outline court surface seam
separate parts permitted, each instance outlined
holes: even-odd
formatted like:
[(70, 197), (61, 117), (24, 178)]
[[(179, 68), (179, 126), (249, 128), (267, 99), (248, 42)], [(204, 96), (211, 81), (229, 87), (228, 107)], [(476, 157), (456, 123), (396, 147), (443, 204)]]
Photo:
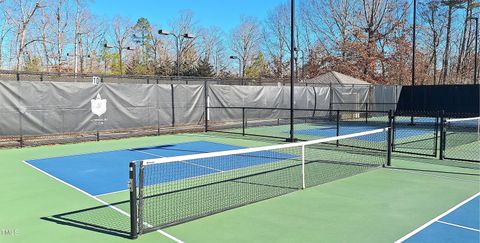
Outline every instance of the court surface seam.
[[(108, 207), (120, 213), (121, 214), (130, 218), (130, 214), (110, 204), (95, 196), (94, 196), (87, 192), (62, 180), (28, 163), (27, 161), (23, 160), (22, 162), (53, 179), (76, 190)], [(162, 230), (156, 230), (157, 232), (174, 241), (178, 243), (184, 243), (184, 242)]]

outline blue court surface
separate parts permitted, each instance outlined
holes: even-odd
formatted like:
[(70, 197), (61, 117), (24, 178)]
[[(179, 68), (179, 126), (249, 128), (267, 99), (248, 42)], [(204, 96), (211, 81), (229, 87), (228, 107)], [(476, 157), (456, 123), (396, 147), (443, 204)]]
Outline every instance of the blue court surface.
[[(151, 147), (131, 149), (51, 158), (31, 160), (25, 162), (48, 174), (64, 182), (95, 196), (116, 192), (128, 189), (129, 162), (156, 158), (177, 156), (211, 152), (241, 149), (242, 147), (210, 142), (199, 141)], [(275, 153), (266, 151), (248, 154), (248, 160), (243, 156), (230, 156), (222, 162), (206, 159), (195, 161), (195, 165), (180, 162), (163, 164), (159, 164), (161, 170), (169, 171), (170, 172), (161, 174), (166, 176), (159, 182), (164, 182), (183, 179), (178, 177), (186, 173), (176, 173), (180, 170), (189, 170), (189, 176), (194, 176), (205, 175), (250, 166), (283, 160), (295, 157), (293, 154)]]
[[(336, 126), (331, 126), (327, 127), (322, 127), (296, 130), (296, 134), (303, 135), (323, 137), (333, 137), (337, 136), (336, 132)], [(418, 136), (422, 136), (426, 134), (430, 134), (434, 131), (431, 129), (414, 128), (400, 127), (396, 128), (395, 138), (399, 139)], [(383, 128), (383, 127), (372, 125), (340, 125), (339, 131), (340, 135), (345, 135), (373, 130)], [(371, 142), (382, 142), (386, 141), (386, 137), (382, 134), (376, 134), (372, 135), (364, 136), (354, 138), (354, 139), (366, 141)]]
[(397, 242), (430, 242), (441, 243), (445, 242), (480, 243), (480, 192), (477, 195), (456, 207), (454, 207), (454, 210), (448, 211), (444, 214), (431, 221), (422, 227), (401, 239)]

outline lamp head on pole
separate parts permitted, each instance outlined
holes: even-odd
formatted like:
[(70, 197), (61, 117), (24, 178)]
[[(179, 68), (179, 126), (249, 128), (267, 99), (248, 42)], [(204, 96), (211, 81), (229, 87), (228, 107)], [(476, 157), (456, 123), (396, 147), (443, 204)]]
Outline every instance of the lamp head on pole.
[(189, 39), (193, 39), (195, 36), (193, 34), (189, 33), (186, 33), (181, 36), (184, 38)]
[(163, 29), (159, 29), (161, 30), (158, 30), (158, 34), (163, 35), (168, 35), (172, 34), (168, 31)]

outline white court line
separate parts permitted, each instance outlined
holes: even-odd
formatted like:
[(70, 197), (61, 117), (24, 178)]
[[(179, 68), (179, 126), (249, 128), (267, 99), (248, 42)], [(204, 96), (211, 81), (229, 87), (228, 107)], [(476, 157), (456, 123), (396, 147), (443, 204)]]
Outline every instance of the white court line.
[(462, 206), (475, 198), (479, 196), (480, 196), (480, 192), (479, 192), (474, 195), (460, 203), (433, 219), (416, 229), (403, 237), (396, 241), (394, 242), (396, 243), (400, 243), (406, 240), (422, 230), (426, 228), (432, 224), (436, 222), (438, 222), (439, 219), (443, 217)]
[[(211, 167), (205, 166), (198, 164), (190, 162), (182, 161), (176, 161), (179, 162), (196, 166), (208, 169), (219, 172), (226, 172), (222, 170), (221, 170)], [(167, 158), (164, 156), (160, 155), (143, 151), (139, 151), (135, 150), (133, 151), (149, 155), (155, 156), (161, 158)]]
[(96, 197), (100, 197), (109, 195), (118, 193), (122, 192), (129, 191), (129, 189), (125, 189), (123, 190), (115, 191), (101, 194), (93, 195)]
[[(24, 163), (38, 171), (61, 183), (70, 187), (80, 192), (110, 208), (130, 218), (130, 214), (106, 202), (101, 199), (94, 196), (89, 193), (62, 180), (38, 168), (32, 165), (25, 161), (21, 161)], [(184, 243), (184, 242), (173, 236), (161, 230), (156, 231), (163, 235), (178, 243)]]
[(478, 229), (473, 228), (465, 226), (452, 223), (447, 222), (445, 221), (437, 220), (436, 222), (452, 226), (461, 228), (473, 231), (480, 232), (480, 230)]

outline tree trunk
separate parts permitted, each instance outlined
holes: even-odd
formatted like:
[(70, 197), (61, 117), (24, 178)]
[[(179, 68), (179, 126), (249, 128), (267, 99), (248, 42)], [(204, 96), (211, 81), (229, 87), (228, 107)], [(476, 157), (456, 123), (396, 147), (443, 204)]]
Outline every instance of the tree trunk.
[(443, 68), (443, 74), (442, 81), (443, 79), (443, 84), (446, 84), (447, 82), (448, 71), (449, 67), (450, 49), (451, 29), (452, 16), (453, 12), (453, 7), (449, 5), (448, 10), (447, 24), (446, 37), (445, 53), (444, 57), (443, 64), (442, 70)]
[(21, 66), (23, 65), (22, 58), (25, 46), (26, 36), (27, 28), (26, 24), (23, 24), (22, 26), (22, 30), (20, 36), (20, 40), (19, 49), (17, 57), (17, 59), (16, 72), (21, 71)]
[(458, 76), (459, 76), (462, 65), (464, 58), (464, 53), (466, 40), (467, 34), (467, 26), (469, 21), (468, 19), (469, 15), (469, 11), (471, 2), (471, 0), (467, 1), (467, 6), (465, 10), (465, 14), (464, 27), (462, 33), (461, 41), (458, 57), (456, 69), (456, 80), (458, 80)]

